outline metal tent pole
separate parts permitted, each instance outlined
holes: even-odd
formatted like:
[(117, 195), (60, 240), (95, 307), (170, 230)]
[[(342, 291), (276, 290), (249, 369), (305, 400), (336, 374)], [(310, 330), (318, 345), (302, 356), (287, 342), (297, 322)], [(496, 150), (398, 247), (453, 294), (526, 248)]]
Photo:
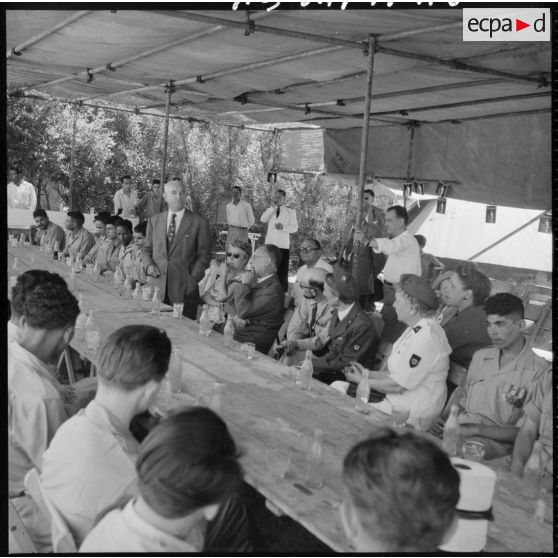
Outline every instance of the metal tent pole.
[(175, 91), (173, 81), (169, 80), (166, 85), (165, 90), (167, 94), (165, 117), (164, 127), (163, 146), (163, 150), (161, 166), (161, 173), (160, 178), (161, 186), (163, 187), (165, 183), (166, 165), (167, 159), (168, 137), (170, 109), (172, 93)]
[(69, 203), (70, 209), (73, 209), (73, 185), (74, 179), (75, 157), (75, 147), (77, 128), (77, 124), (78, 106), (76, 105), (74, 113), (73, 126), (71, 146), (71, 154), (70, 173), (69, 196)]
[[(408, 162), (406, 177), (406, 181), (409, 182), (411, 178), (412, 164), (413, 160), (414, 144), (415, 129), (415, 125), (411, 124), (409, 125), (410, 131), (408, 160)], [(406, 210), (408, 198), (408, 192), (406, 188), (404, 188), (404, 207)]]
[[(367, 150), (368, 146), (369, 126), (371, 99), (376, 45), (376, 40), (369, 34), (368, 45), (368, 50), (369, 62), (367, 72), (367, 84), (365, 96), (365, 103), (362, 134), (359, 171), (358, 192), (359, 197), (357, 209), (356, 228), (360, 228), (363, 217), (363, 199), (366, 169)], [(356, 279), (358, 271), (358, 267), (360, 246), (360, 242), (354, 241), (353, 246), (354, 254), (352, 268), (352, 274)]]

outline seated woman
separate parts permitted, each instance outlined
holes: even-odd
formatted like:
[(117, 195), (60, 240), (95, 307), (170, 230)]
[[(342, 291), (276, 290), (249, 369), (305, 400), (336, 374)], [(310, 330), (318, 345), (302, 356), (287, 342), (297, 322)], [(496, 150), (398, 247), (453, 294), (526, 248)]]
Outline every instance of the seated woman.
[(218, 328), (224, 324), (226, 315), (235, 314), (234, 303), (234, 291), (240, 286), (242, 274), (252, 254), (252, 248), (250, 242), (246, 242), (239, 239), (233, 239), (228, 245), (226, 256), (226, 262), (218, 263), (215, 259), (211, 261), (210, 266), (205, 275), (199, 284), (200, 297), (209, 306), (209, 318)]
[[(438, 305), (436, 295), (428, 283), (416, 275), (402, 274), (396, 289), (394, 308), (400, 321), (405, 323), (408, 327), (394, 345), (387, 362), (387, 371), (369, 371), (369, 386), (378, 392), (385, 394), (384, 400), (370, 405), (390, 415), (394, 405), (410, 410), (409, 424), (417, 425), (419, 419), (437, 416), (441, 411), (446, 399), (446, 380), (449, 364), (450, 347), (443, 329), (437, 322), (434, 315)], [(346, 376), (349, 381), (357, 385), (361, 380), (364, 367), (355, 362)], [(355, 393), (349, 382), (334, 382), (331, 386), (340, 391), (351, 394)]]

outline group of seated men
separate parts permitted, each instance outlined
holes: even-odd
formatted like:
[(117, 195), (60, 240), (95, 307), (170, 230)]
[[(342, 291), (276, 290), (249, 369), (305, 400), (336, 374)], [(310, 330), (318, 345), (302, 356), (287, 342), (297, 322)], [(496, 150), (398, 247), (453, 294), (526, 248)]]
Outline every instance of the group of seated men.
[[(223, 420), (210, 410), (198, 406), (163, 419), (140, 441), (129, 430), (133, 418), (148, 409), (155, 401), (170, 362), (171, 342), (163, 329), (144, 325), (125, 326), (110, 334), (97, 354), (98, 382), (93, 400), (81, 400), (81, 410), (71, 403), (53, 372), (60, 353), (71, 342), (79, 305), (61, 277), (43, 270), (30, 270), (20, 275), (13, 290), (8, 361), (9, 411), (9, 498), (40, 552), (51, 550), (50, 524), (26, 489), (26, 474), (37, 469), (44, 495), (68, 527), (77, 547), (83, 552), (210, 552), (225, 553), (255, 551), (255, 534), (241, 495), (242, 466), (239, 461), (240, 453)], [(398, 433), (382, 428), (350, 450), (343, 463), (343, 477), (348, 490), (340, 512), (345, 533), (357, 551), (435, 551), (455, 524), (455, 507), (459, 498), (459, 477), (446, 455), (433, 442), (409, 432)], [(399, 502), (396, 514), (393, 510), (393, 502)]]

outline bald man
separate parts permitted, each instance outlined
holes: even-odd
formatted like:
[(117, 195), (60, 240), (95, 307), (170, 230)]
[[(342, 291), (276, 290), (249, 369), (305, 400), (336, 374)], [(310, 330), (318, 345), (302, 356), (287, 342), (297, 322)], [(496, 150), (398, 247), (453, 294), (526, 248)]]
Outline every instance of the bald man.
[(184, 184), (179, 180), (173, 180), (165, 184), (163, 196), (168, 206), (168, 210), (155, 215), (148, 220), (146, 235), (143, 247), (143, 261), (146, 268), (146, 273), (155, 279), (155, 285), (159, 286), (162, 300), (165, 304), (184, 303), (183, 315), (195, 320), (199, 298), (198, 283), (203, 277), (210, 261), (212, 245), (209, 223), (206, 219), (186, 208), (186, 194)]

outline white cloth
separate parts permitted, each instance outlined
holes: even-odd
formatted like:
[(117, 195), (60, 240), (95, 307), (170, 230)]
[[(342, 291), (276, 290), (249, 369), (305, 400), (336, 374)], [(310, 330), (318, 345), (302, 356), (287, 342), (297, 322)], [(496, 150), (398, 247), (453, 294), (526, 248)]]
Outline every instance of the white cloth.
[(38, 358), (16, 342), (11, 342), (8, 348), (8, 434), (9, 496), (16, 496), (24, 490), (23, 481), (26, 473), (34, 467), (41, 470), (43, 455), (56, 431), (69, 416), (56, 381), (48, 367)]
[(343, 321), (348, 315), (352, 309), (355, 304), (354, 301), (349, 307), (343, 310), (338, 311), (338, 316), (339, 322)]
[(21, 179), (19, 186), (13, 182), (9, 182), (7, 186), (7, 199), (8, 207), (35, 210), (37, 203), (37, 197), (35, 189), (33, 185), (25, 180)]
[(231, 202), (226, 206), (227, 222), (229, 226), (242, 227), (249, 229), (254, 225), (255, 221), (251, 204), (244, 200), (239, 200), (238, 204)]
[(383, 410), (387, 401), (390, 405), (386, 412), (391, 412), (391, 405), (398, 405), (410, 411), (409, 424), (416, 425), (419, 418), (438, 416), (442, 410), (447, 395), (446, 380), (449, 364), (449, 355), (452, 350), (448, 342), (444, 331), (434, 317), (422, 318), (414, 327), (407, 328), (401, 336), (394, 344), (387, 362), (389, 376), (406, 390), (400, 394), (390, 393), (386, 394), (385, 401), (374, 405)]
[[(295, 304), (299, 304), (303, 297), (302, 290), (300, 286), (304, 279), (307, 273), (310, 268), (305, 264), (299, 268), (295, 279), (295, 283), (293, 286), (293, 295), (295, 299)], [(319, 268), (323, 269), (328, 273), (333, 273), (333, 267), (326, 261), (322, 258), (321, 256), (313, 267), (314, 268)]]
[(399, 281), (401, 275), (407, 273), (421, 276), (422, 271), (420, 255), (420, 249), (417, 240), (406, 230), (393, 239), (381, 238), (376, 239), (378, 246), (373, 252), (379, 253), (382, 252), (388, 256), (383, 271), (383, 275), (385, 280), (391, 283), (395, 283)]
[[(298, 226), (296, 214), (294, 209), (281, 205), (279, 217), (276, 217), (277, 207), (269, 207), (262, 215), (260, 219), (261, 223), (268, 223), (267, 233), (265, 239), (265, 244), (272, 244), (281, 249), (289, 249), (290, 245), (289, 235), (298, 232)], [(275, 228), (276, 223), (281, 223), (284, 228), (280, 230)]]
[(129, 195), (124, 193), (123, 189), (119, 189), (115, 194), (113, 198), (114, 206), (114, 213), (117, 214), (119, 209), (122, 209), (122, 213), (119, 215), (123, 218), (131, 217), (136, 215), (136, 209), (135, 209), (139, 202), (138, 194), (137, 190), (133, 189), (131, 190)]
[(98, 514), (122, 498), (129, 498), (137, 494), (135, 463), (139, 446), (128, 430), (118, 424), (106, 409), (93, 400), (89, 405), (65, 423), (58, 431), (44, 455), (41, 479), (45, 492), (67, 523), (78, 547), (91, 529)]
[(163, 531), (147, 522), (136, 513), (134, 506), (136, 500), (132, 500), (122, 509), (116, 509), (111, 511), (94, 527), (85, 540), (79, 550), (80, 553), (168, 553), (172, 552), (181, 553), (201, 552), (203, 545), (203, 528), (194, 527), (190, 533), (189, 540), (183, 540)]
[(18, 343), (20, 342), (22, 334), (22, 328), (21, 328), (10, 320), (9, 320), (7, 325), (8, 341), (8, 345), (14, 341)]
[(264, 277), (260, 278), (257, 279), (257, 284), (259, 284), (265, 281), (273, 276), (275, 274), (269, 274)]
[(177, 232), (178, 232), (180, 224), (185, 212), (185, 208), (182, 209), (182, 210), (178, 212), (174, 212), (174, 213), (169, 210), (167, 216), (167, 234), (169, 233), (168, 232), (172, 217), (173, 214), (176, 215), (175, 221), (176, 223), (175, 232), (175, 236)]

